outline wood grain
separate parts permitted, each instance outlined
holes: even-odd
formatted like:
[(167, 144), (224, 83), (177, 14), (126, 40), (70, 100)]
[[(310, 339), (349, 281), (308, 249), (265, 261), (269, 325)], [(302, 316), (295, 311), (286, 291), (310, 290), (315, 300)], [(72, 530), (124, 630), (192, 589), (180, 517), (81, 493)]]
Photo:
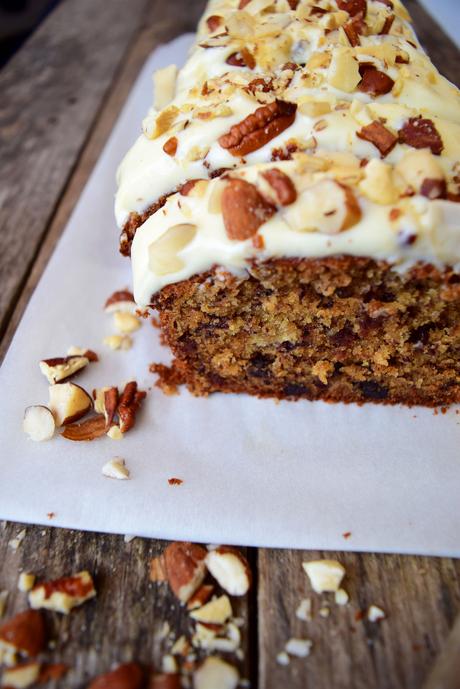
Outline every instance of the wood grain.
[[(74, 151), (74, 157), (71, 161), (72, 173), (67, 183), (55, 189), (52, 219), (42, 216), (40, 227), (34, 232), (18, 238), (18, 252), (22, 240), (26, 245), (34, 243), (32, 265), (25, 267), (25, 275), (16, 270), (8, 270), (0, 254), (0, 272), (3, 284), (10, 295), (10, 300), (2, 322), (2, 303), (0, 294), (0, 362), (2, 361), (32, 293), (40, 278), (74, 207), (85, 185), (143, 64), (155, 47), (186, 31), (194, 31), (205, 5), (205, 0), (195, 0), (191, 5), (185, 0), (179, 0), (165, 5), (159, 0), (148, 2), (147, 10), (141, 14), (135, 38), (129, 47), (102, 109), (96, 113), (99, 103), (93, 102), (95, 121), (88, 122), (86, 137), (81, 143), (82, 149)], [(59, 139), (53, 143), (56, 149), (52, 156), (69, 155), (61, 150)], [(114, 225), (114, 248), (118, 231)], [(16, 196), (17, 214), (21, 207)], [(4, 175), (0, 167), (0, 185)], [(0, 228), (2, 221), (2, 210), (0, 210)], [(52, 102), (47, 105), (52, 111)]]
[[(445, 640), (455, 617), (460, 611), (460, 561), (451, 559), (350, 553), (260, 550), (258, 561), (259, 588), (258, 592), (259, 626), (259, 665), (260, 687), (271, 689), (287, 686), (291, 689), (399, 689), (419, 689)], [(301, 562), (323, 558), (338, 559), (346, 568), (344, 587), (350, 595), (350, 603), (345, 607), (335, 605), (333, 594), (314, 594)], [(276, 655), (291, 637), (309, 638), (314, 642), (311, 654), (307, 659), (292, 659), (289, 666), (283, 667), (276, 662)], [(311, 623), (298, 620), (295, 614), (300, 598), (311, 598), (314, 612)], [(387, 618), (378, 623), (356, 619), (374, 603), (385, 611)], [(330, 616), (324, 619), (317, 613), (322, 605), (330, 606)]]
[[(32, 527), (9, 523), (0, 528), (0, 589), (10, 591), (5, 619), (27, 607), (27, 594), (18, 591), (17, 582), (20, 571), (35, 573), (38, 581), (59, 578), (87, 568), (95, 578), (97, 598), (72, 611), (68, 616), (46, 611), (46, 620), (49, 639), (55, 641), (55, 647), (44, 654), (46, 662), (66, 663), (72, 669), (61, 683), (46, 685), (78, 689), (86, 685), (90, 679), (117, 664), (134, 660), (161, 672), (161, 657), (171, 649), (172, 642), (160, 637), (164, 622), (168, 623), (176, 639), (183, 633), (190, 635), (191, 622), (187, 612), (171, 592), (167, 583), (153, 583), (149, 581), (149, 561), (163, 551), (167, 543), (148, 539), (137, 538), (126, 544), (123, 537), (50, 528)], [(232, 598), (233, 612), (246, 621), (242, 629), (244, 661), (239, 663), (242, 678), (248, 676), (251, 654), (248, 618), (248, 600)], [(8, 544), (24, 527), (27, 534), (15, 553)], [(228, 661), (238, 663), (233, 656)]]
[(147, 0), (112, 0), (108, 4), (89, 0), (66, 0), (51, 14), (0, 74), (0, 137), (2, 152), (2, 165), (0, 169), (1, 206), (0, 215), (0, 229), (2, 236), (2, 251), (0, 255), (0, 273), (2, 277), (2, 289), (0, 293), (0, 336), (4, 331), (7, 320), (57, 204), (94, 120), (144, 13)]

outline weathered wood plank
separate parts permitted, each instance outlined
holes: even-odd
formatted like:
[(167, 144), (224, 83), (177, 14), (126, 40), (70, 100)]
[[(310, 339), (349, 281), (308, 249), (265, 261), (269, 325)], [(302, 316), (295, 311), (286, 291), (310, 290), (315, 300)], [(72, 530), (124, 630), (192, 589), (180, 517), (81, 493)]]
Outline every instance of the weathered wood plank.
[(1, 201), (0, 220), (2, 247), (0, 258), (0, 273), (2, 277), (2, 289), (0, 293), (0, 335), (4, 330), (7, 320), (51, 218), (91, 126), (144, 13), (147, 0), (113, 0), (109, 3), (95, 3), (90, 0), (66, 0), (51, 14), (14, 57), (0, 75), (0, 136), (2, 155), (0, 174)]
[[(64, 686), (68, 689), (80, 689), (87, 685), (89, 679), (110, 669), (113, 665), (134, 660), (161, 671), (161, 660), (171, 647), (171, 641), (160, 637), (163, 626), (166, 621), (177, 639), (182, 633), (189, 634), (192, 627), (188, 613), (178, 602), (166, 583), (154, 584), (149, 581), (149, 560), (163, 551), (167, 542), (138, 538), (126, 544), (123, 537), (50, 528), (6, 524), (0, 531), (0, 589), (10, 591), (5, 619), (27, 607), (27, 596), (16, 589), (20, 571), (35, 573), (38, 581), (58, 578), (87, 568), (94, 576), (98, 593), (95, 599), (76, 609), (68, 616), (47, 612), (46, 620), (50, 638), (57, 644), (43, 655), (45, 662), (67, 663), (71, 670), (62, 683), (49, 683), (49, 687)], [(248, 621), (248, 599), (233, 599), (232, 604), (235, 613), (246, 621), (242, 629), (244, 661), (239, 663), (243, 678), (248, 676), (251, 653)], [(25, 527), (27, 534), (15, 553), (7, 543)], [(233, 656), (228, 656), (229, 662), (238, 663)]]
[[(187, 31), (193, 31), (205, 5), (205, 0), (195, 0), (191, 6), (184, 0), (164, 5), (157, 0), (149, 3), (147, 10), (142, 17), (140, 26), (117, 74), (114, 82), (92, 128), (84, 142), (83, 151), (75, 151), (76, 166), (72, 173), (67, 185), (62, 184), (64, 190), (50, 222), (44, 216), (39, 230), (35, 234), (45, 234), (40, 242), (35, 235), (22, 235), (23, 243), (34, 243), (32, 265), (29, 273), (26, 277), (18, 272), (13, 272), (7, 277), (2, 265), (2, 259), (0, 255), (0, 273), (3, 279), (10, 284), (10, 299), (4, 324), (5, 329), (0, 328), (0, 363), (3, 358), (32, 293), (38, 282), (70, 215), (93, 168), (98, 159), (107, 138), (142, 66), (149, 55), (157, 45), (171, 40), (174, 36)], [(186, 10), (181, 11), (179, 5), (185, 6)], [(114, 225), (114, 242), (117, 231)], [(0, 209), (0, 223), (3, 216)], [(0, 181), (3, 174), (0, 170)], [(79, 103), (73, 107), (80, 107)]]
[[(460, 611), (460, 561), (448, 559), (391, 555), (260, 550), (258, 563), (259, 579), (259, 659), (260, 687), (271, 689), (287, 686), (291, 689), (349, 689), (419, 689), (445, 641), (456, 614)], [(315, 595), (302, 568), (302, 562), (324, 557), (337, 559), (345, 566), (347, 573), (344, 586), (350, 596), (350, 603), (345, 607), (335, 605), (333, 594)], [(311, 654), (307, 659), (292, 659), (289, 666), (283, 667), (276, 662), (276, 655), (291, 637), (309, 638), (314, 642)], [(314, 614), (311, 622), (300, 621), (294, 614), (301, 599), (311, 597)], [(388, 617), (379, 623), (355, 618), (373, 604), (383, 608)], [(317, 613), (322, 605), (330, 607), (330, 617), (324, 618)]]

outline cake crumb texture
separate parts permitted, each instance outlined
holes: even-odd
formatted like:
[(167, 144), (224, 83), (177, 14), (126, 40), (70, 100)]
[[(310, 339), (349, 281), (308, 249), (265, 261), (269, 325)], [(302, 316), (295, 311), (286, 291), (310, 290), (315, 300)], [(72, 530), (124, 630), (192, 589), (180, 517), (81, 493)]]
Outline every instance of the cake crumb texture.
[(216, 269), (166, 287), (152, 297), (152, 305), (158, 310), (163, 332), (174, 356), (172, 367), (153, 365), (152, 369), (159, 375), (159, 386), (167, 389), (182, 383), (195, 395), (199, 396), (218, 391), (244, 393), (273, 398), (378, 403), (433, 406), (448, 405), (460, 401), (460, 276), (450, 268), (440, 269), (423, 263), (403, 273), (396, 272), (388, 262), (364, 258), (340, 256), (320, 259), (275, 259), (253, 265), (245, 280)]

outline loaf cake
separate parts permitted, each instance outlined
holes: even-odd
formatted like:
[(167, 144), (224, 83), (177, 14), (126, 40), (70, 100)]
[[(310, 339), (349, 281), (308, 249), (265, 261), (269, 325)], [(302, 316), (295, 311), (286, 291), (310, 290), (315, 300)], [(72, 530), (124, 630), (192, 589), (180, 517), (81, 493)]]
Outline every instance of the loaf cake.
[(279, 398), (437, 406), (460, 402), (460, 92), (437, 71), (415, 37), (408, 13), (399, 0), (210, 0), (189, 58), (179, 73), (173, 65), (156, 73), (155, 104), (143, 122), (143, 131), (119, 167), (116, 218), (121, 231), (120, 252), (131, 257), (135, 299), (140, 306), (157, 309), (163, 338), (174, 356), (171, 367), (154, 366), (165, 389), (184, 383), (195, 396), (220, 391)]

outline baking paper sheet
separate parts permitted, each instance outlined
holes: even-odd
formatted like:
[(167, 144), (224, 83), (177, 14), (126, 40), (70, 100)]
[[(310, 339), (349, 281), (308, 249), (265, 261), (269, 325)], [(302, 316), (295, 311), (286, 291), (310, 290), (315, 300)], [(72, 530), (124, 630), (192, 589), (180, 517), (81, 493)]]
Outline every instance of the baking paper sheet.
[[(168, 361), (168, 352), (159, 344), (157, 332), (147, 321), (134, 336), (135, 344), (130, 352), (112, 352), (102, 345), (103, 337), (114, 332), (112, 318), (101, 310), (108, 295), (130, 283), (130, 262), (118, 256), (116, 230), (112, 212), (115, 168), (139, 131), (140, 122), (151, 101), (151, 75), (154, 69), (184, 60), (191, 37), (184, 36), (158, 50), (146, 64), (25, 313), (0, 373), (0, 518), (81, 529), (165, 538), (266, 546), (460, 555), (460, 417), (454, 409), (436, 416), (431, 410), (298, 402), (276, 402), (231, 395), (214, 395), (206, 399), (195, 399), (183, 390), (179, 396), (166, 397), (154, 385), (147, 365), (153, 361)], [(57, 437), (49, 442), (33, 443), (22, 432), (22, 412), (27, 405), (47, 402), (47, 382), (38, 369), (39, 359), (65, 354), (70, 345), (89, 347), (100, 353), (100, 363), (90, 365), (76, 381), (85, 387), (119, 384), (133, 377), (150, 392), (135, 429), (119, 442), (104, 438), (88, 443), (71, 442)], [(124, 457), (133, 477), (127, 482), (102, 477), (102, 465), (115, 455)], [(176, 488), (167, 484), (170, 477), (179, 477), (184, 483)], [(46, 515), (56, 513), (51, 523)]]

